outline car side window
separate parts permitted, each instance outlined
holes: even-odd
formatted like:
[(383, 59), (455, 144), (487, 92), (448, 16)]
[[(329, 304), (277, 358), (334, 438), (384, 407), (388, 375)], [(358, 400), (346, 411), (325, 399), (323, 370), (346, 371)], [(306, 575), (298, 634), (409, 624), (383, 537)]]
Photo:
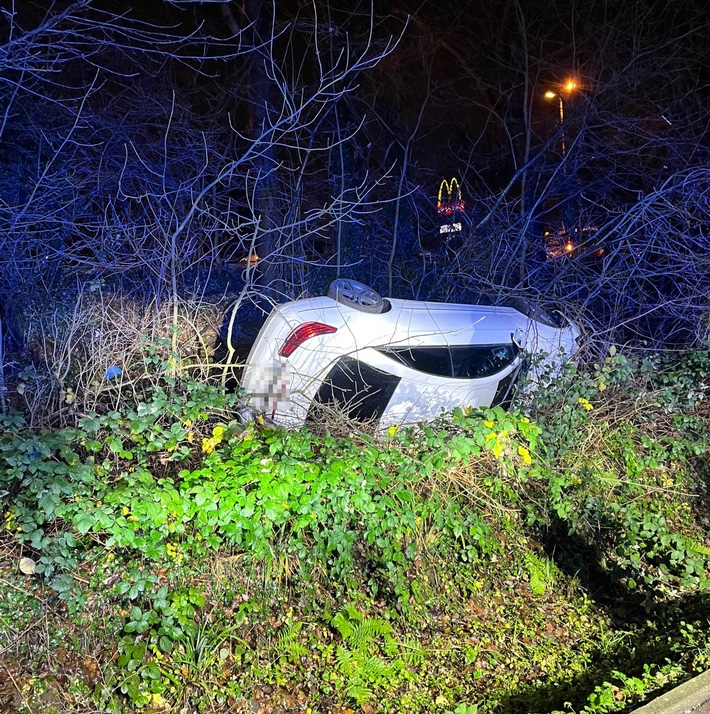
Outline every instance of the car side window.
[(495, 374), (503, 370), (515, 360), (521, 350), (513, 342), (506, 344), (476, 345), (462, 345), (427, 347), (405, 348), (398, 347), (382, 348), (378, 350), (389, 357), (396, 360), (409, 367), (423, 373), (443, 377), (462, 379), (484, 378)]
[(417, 371), (432, 375), (444, 377), (452, 377), (452, 371), (451, 356), (448, 346), (438, 347), (396, 348), (384, 348), (377, 350), (382, 353)]
[(453, 370), (452, 376), (456, 378), (481, 378), (493, 375), (505, 369), (516, 359), (520, 350), (513, 342), (506, 344), (454, 346), (450, 348), (452, 356)]

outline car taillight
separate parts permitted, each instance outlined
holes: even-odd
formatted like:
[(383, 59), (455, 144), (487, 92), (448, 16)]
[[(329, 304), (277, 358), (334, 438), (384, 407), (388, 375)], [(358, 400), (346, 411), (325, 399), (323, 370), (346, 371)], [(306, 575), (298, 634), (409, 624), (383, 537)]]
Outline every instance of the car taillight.
[(335, 333), (338, 328), (319, 322), (306, 322), (295, 328), (289, 335), (284, 342), (279, 351), (279, 355), (283, 357), (288, 357), (304, 342), (309, 339), (325, 334)]

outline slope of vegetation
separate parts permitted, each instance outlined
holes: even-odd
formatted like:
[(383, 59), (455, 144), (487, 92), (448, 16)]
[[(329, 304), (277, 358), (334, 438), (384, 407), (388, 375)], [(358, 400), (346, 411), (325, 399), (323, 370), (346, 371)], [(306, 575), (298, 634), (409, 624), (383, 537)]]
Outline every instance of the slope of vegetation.
[(287, 432), (258, 423), (244, 427), (232, 419), (237, 398), (214, 385), (181, 379), (177, 359), (147, 357), (150, 386), (124, 385), (113, 406), (80, 416), (74, 426), (43, 430), (29, 429), (20, 416), (3, 415), (0, 442), (1, 539), (0, 544), (0, 710), (14, 712), (114, 711), (255, 712), (606, 712), (622, 710), (710, 666), (709, 533), (707, 396), (710, 353), (700, 350), (679, 357), (634, 359), (614, 353), (589, 372), (570, 369), (535, 392), (519, 395), (517, 411), (459, 411), (432, 425), (385, 434)]

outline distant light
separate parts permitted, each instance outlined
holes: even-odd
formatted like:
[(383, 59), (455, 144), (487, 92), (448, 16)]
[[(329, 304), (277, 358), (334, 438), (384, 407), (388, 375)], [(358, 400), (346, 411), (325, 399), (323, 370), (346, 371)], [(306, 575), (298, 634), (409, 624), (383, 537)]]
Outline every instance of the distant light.
[(574, 249), (574, 244), (570, 241), (569, 241), (565, 244), (564, 249), (567, 252), (572, 252)]
[(578, 87), (577, 83), (573, 80), (569, 80), (564, 84), (564, 89), (569, 92), (574, 91)]
[(544, 97), (547, 99), (552, 99), (556, 97), (557, 96), (556, 93), (548, 90), (548, 91), (545, 92)]
[(243, 267), (251, 267), (256, 266), (259, 261), (259, 256), (255, 253), (251, 252), (248, 257), (244, 257), (239, 261)]
[(442, 225), (439, 230), (440, 234), (458, 232), (462, 230), (462, 224), (457, 222), (450, 225), (448, 224)]
[(456, 212), (463, 212), (465, 209), (465, 203), (462, 197), (461, 187), (457, 179), (453, 177), (450, 182), (444, 179), (440, 184), (437, 201), (437, 211), (439, 215), (449, 217), (453, 216)]

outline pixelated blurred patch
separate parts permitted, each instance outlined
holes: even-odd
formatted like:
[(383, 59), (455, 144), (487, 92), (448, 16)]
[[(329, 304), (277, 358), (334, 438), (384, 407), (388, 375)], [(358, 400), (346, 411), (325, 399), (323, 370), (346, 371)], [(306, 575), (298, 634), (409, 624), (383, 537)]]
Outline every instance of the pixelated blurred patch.
[(250, 393), (254, 406), (261, 410), (268, 411), (284, 408), (290, 400), (290, 392), (291, 376), (287, 362), (275, 360), (266, 364), (253, 366), (253, 378), (254, 390)]

